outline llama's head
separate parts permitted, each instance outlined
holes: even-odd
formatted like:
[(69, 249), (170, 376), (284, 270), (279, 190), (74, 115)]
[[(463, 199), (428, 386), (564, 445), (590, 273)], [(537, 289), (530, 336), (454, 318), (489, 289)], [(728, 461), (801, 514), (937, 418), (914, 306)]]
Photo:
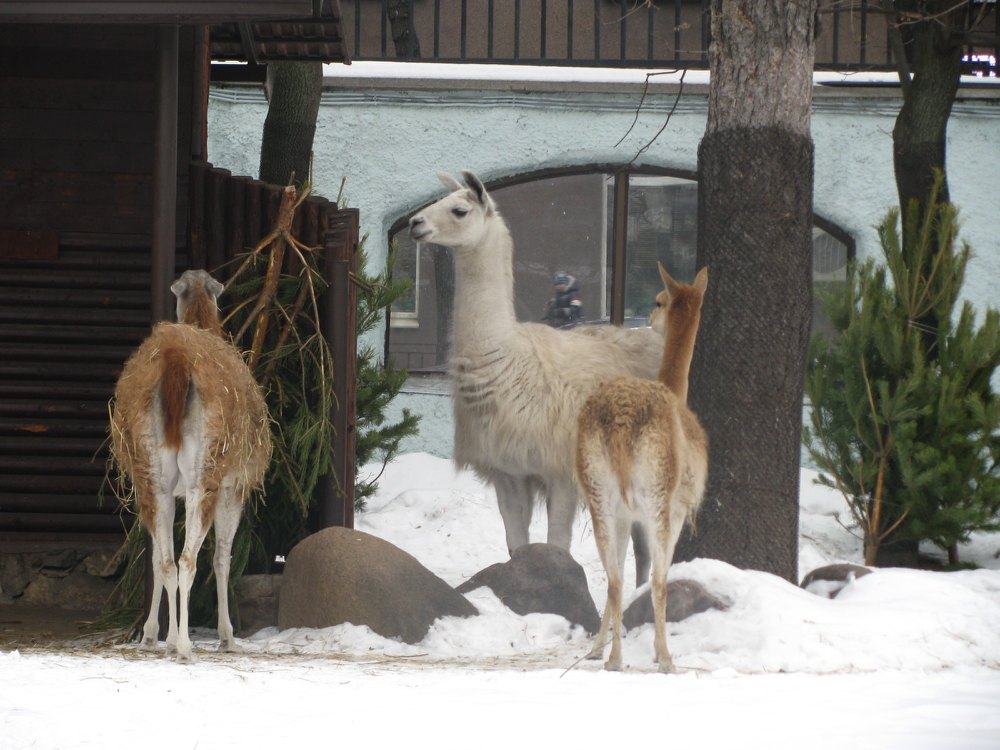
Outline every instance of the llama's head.
[(704, 267), (699, 271), (692, 285), (677, 282), (667, 272), (662, 263), (658, 263), (659, 272), (665, 289), (657, 295), (654, 309), (651, 315), (650, 323), (654, 330), (662, 334), (666, 333), (669, 318), (686, 320), (697, 325), (700, 319), (700, 312), (708, 281), (708, 268)]
[(221, 331), (217, 300), (224, 290), (224, 286), (204, 270), (187, 270), (170, 287), (176, 298), (177, 321), (186, 323), (210, 330)]
[(409, 222), (410, 236), (418, 242), (436, 244), (452, 248), (476, 246), (480, 243), (486, 230), (487, 220), (496, 214), (496, 207), (479, 178), (470, 171), (463, 171), (464, 185), (450, 175), (438, 172), (438, 177), (451, 192), (443, 198), (414, 215)]

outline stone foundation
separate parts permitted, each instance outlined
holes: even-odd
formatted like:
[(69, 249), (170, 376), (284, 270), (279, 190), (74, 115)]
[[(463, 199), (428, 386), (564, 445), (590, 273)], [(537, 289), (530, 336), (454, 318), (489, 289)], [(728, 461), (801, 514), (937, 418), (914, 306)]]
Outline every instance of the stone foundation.
[(0, 606), (54, 608), (74, 610), (99, 610), (116, 594), (115, 588), (121, 574), (121, 564), (115, 558), (116, 548), (101, 547), (88, 549), (29, 549), (0, 552)]

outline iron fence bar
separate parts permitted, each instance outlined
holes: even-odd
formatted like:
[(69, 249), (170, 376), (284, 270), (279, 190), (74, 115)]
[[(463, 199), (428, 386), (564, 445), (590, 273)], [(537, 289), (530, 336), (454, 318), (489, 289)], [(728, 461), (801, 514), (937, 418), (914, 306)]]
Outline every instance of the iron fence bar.
[(461, 0), (461, 14), (460, 23), (461, 27), (460, 38), (460, 56), (463, 61), (467, 58), (467, 17), (468, 15), (467, 0)]
[(354, 37), (354, 56), (359, 58), (362, 54), (361, 45), (361, 0), (355, 0)]
[(682, 7), (682, 0), (675, 0), (674, 9), (674, 61), (680, 60), (681, 37)]
[(383, 59), (387, 57), (387, 24), (388, 0), (381, 0), (380, 29), (380, 45), (381, 55)]
[(833, 11), (833, 37), (832, 46), (833, 62), (835, 66), (839, 61), (840, 24), (840, 15), (841, 11), (839, 5), (835, 4), (832, 5)]
[(409, 51), (407, 57), (410, 59), (414, 59), (414, 47), (419, 45), (419, 40), (417, 40), (415, 22), (415, 17), (414, 0), (408, 0), (408, 17)]
[(627, 5), (625, 0), (620, 0), (620, 17), (619, 21), (620, 27), (619, 31), (620, 37), (620, 45), (619, 60), (624, 62), (627, 58), (626, 49), (627, 40), (626, 29)]
[(521, 4), (521, 0), (515, 0), (514, 11), (514, 52), (513, 56), (515, 61), (520, 59), (520, 26)]
[(494, 54), (494, 0), (489, 0), (488, 5), (488, 33), (487, 54), (489, 58), (492, 58)]
[(861, 5), (861, 12), (860, 29), (861, 35), (859, 56), (860, 62), (862, 66), (866, 64), (867, 50), (867, 31), (868, 9), (868, 4), (867, 0), (862, 0)]
[(434, 7), (434, 36), (433, 40), (434, 56), (436, 58), (440, 57), (440, 4), (441, 0), (435, 0)]
[(573, 24), (574, 0), (568, 0), (567, 11), (567, 60), (573, 60)]
[(541, 0), (540, 7), (540, 59), (546, 59), (547, 23), (547, 0)]
[(601, 0), (594, 0), (594, 59), (599, 61), (602, 57), (601, 55), (600, 44), (601, 9)]
[(651, 4), (647, 9), (647, 60), (652, 60), (654, 56), (654, 37), (655, 23), (654, 8)]

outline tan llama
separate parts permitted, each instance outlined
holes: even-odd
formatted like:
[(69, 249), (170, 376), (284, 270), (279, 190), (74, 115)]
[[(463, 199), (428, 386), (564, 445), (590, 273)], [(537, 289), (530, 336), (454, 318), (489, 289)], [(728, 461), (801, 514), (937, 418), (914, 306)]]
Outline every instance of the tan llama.
[(700, 270), (692, 286), (675, 282), (660, 264), (659, 270), (665, 289), (657, 297), (651, 325), (666, 337), (659, 382), (620, 376), (601, 385), (586, 401), (578, 419), (577, 476), (589, 508), (600, 556), (608, 577), (608, 596), (598, 636), (588, 658), (601, 658), (611, 625), (613, 632), (610, 657), (604, 666), (611, 671), (621, 669), (622, 588), (626, 547), (630, 528), (637, 521), (646, 531), (652, 555), (651, 591), (655, 626), (655, 655), (661, 672), (674, 671), (666, 640), (666, 581), (674, 550), (685, 520), (692, 520), (702, 499), (707, 473), (707, 437), (697, 418), (687, 406), (688, 377), (708, 276), (706, 267)]
[[(232, 545), (247, 494), (261, 485), (271, 454), (269, 419), (261, 391), (236, 348), (222, 333), (216, 300), (224, 287), (204, 271), (187, 271), (170, 287), (177, 298), (178, 323), (159, 323), (126, 363), (116, 386), (111, 417), (112, 455), (121, 473), (132, 481), (140, 517), (152, 539), (153, 595), (151, 610), (143, 628), (143, 646), (156, 647), (159, 603), (164, 586), (168, 597), (169, 623), (166, 649), (181, 661), (192, 660), (192, 648), (188, 630), (188, 604), (199, 550), (212, 523), (216, 535), (214, 569), (217, 584), (220, 651), (237, 651), (228, 610), (228, 582)], [(176, 497), (184, 497), (186, 533), (179, 564), (175, 566), (173, 532)]]

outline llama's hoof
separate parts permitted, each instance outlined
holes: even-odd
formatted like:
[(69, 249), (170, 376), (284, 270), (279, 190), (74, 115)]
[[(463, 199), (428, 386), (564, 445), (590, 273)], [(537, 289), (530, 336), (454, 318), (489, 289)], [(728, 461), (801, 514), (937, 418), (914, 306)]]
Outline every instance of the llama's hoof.
[(610, 659), (605, 663), (604, 667), (606, 671), (622, 671), (622, 662), (619, 658), (614, 660)]
[(231, 639), (227, 641), (227, 640), (220, 641), (219, 652), (240, 654), (244, 652), (244, 648)]
[(676, 669), (671, 659), (669, 657), (664, 660), (660, 660), (658, 663), (658, 672), (666, 674), (671, 674), (676, 672)]
[(594, 647), (584, 658), (587, 660), (598, 660), (603, 658), (603, 648), (598, 648)]
[(176, 656), (176, 662), (184, 664), (193, 664), (197, 659), (190, 648), (186, 650), (182, 650), (178, 649)]
[(153, 637), (144, 637), (140, 642), (140, 648), (147, 650), (154, 650), (157, 648), (158, 642), (155, 636)]

